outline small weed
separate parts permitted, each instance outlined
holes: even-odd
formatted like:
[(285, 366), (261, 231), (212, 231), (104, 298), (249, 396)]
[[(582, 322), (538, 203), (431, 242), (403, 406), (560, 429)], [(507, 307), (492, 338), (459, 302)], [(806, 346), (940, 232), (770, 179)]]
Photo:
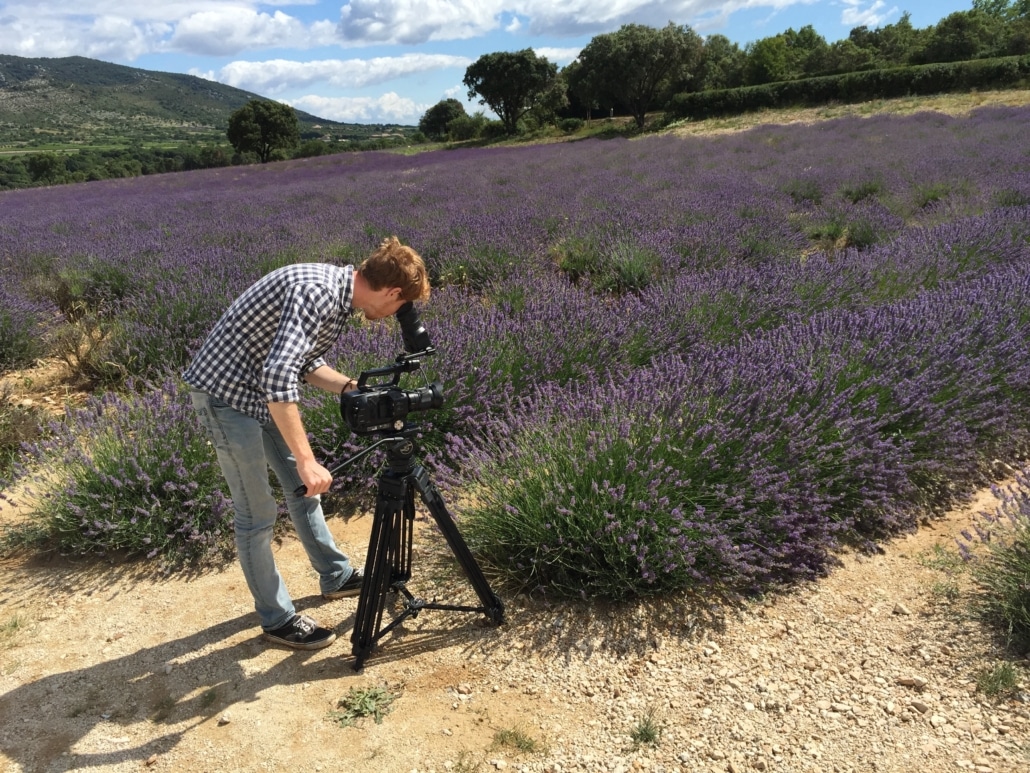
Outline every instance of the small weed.
[(953, 602), (957, 600), (961, 594), (958, 584), (952, 580), (946, 580), (944, 581), (936, 582), (930, 587), (930, 592), (934, 597), (943, 601)]
[(65, 717), (72, 718), (81, 716), (98, 715), (100, 712), (99, 706), (102, 700), (102, 696), (99, 690), (93, 688), (89, 688), (83, 693), (79, 693), (77, 701), (69, 707)]
[(966, 563), (958, 552), (952, 552), (937, 544), (930, 550), (920, 552), (916, 557), (918, 563), (925, 567), (948, 573), (962, 572), (966, 570)]
[(339, 700), (337, 704), (338, 710), (330, 712), (330, 717), (342, 727), (353, 725), (357, 719), (372, 716), (377, 724), (381, 723), (383, 718), (391, 709), (391, 703), (400, 696), (381, 687), (373, 687), (368, 689), (351, 688), (345, 696)]
[(12, 674), (23, 666), (23, 661), (19, 659), (13, 659), (0, 662), (0, 676), (7, 676)]
[(1014, 207), (1025, 206), (1030, 203), (1030, 197), (1016, 190), (1008, 189), (1004, 189), (996, 192), (992, 197), (992, 203), (998, 207)]
[(507, 747), (523, 753), (535, 753), (541, 751), (541, 745), (534, 739), (521, 729), (517, 728), (503, 729), (495, 732), (493, 741), (495, 747)]
[(635, 746), (639, 747), (646, 744), (656, 746), (660, 738), (662, 728), (656, 717), (656, 710), (653, 707), (646, 712), (644, 716), (635, 726), (630, 734)]
[(176, 705), (175, 699), (170, 696), (166, 696), (156, 703), (150, 717), (151, 722), (156, 723), (163, 722), (169, 718)]
[(467, 750), (462, 749), (458, 754), (458, 759), (453, 764), (450, 770), (454, 773), (476, 773), (480, 768), (481, 764), (481, 760)]
[(977, 676), (977, 687), (978, 691), (991, 698), (1003, 697), (1013, 692), (1019, 684), (1018, 672), (1012, 663), (999, 663), (992, 667), (984, 668)]
[(210, 708), (217, 700), (217, 690), (211, 689), (203, 693), (200, 697), (199, 704), (202, 709)]
[(7, 638), (13, 636), (27, 627), (28, 621), (25, 616), (16, 613), (6, 620), (0, 627), (0, 638)]

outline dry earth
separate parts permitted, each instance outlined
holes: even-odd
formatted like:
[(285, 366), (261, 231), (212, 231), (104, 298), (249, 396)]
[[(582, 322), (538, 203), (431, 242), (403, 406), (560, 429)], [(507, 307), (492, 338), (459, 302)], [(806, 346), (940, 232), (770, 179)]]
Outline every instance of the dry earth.
[[(53, 555), (19, 555), (0, 560), (0, 771), (381, 771), (388, 773), (508, 770), (537, 772), (742, 771), (971, 771), (1007, 773), (1030, 770), (1030, 698), (1025, 661), (1014, 661), (1024, 681), (1019, 691), (995, 701), (976, 691), (977, 674), (1013, 656), (966, 614), (958, 597), (968, 578), (954, 567), (954, 537), (977, 513), (995, 507), (992, 493), (983, 490), (971, 502), (872, 556), (846, 554), (828, 579), (736, 610), (679, 598), (614, 606), (507, 598), (507, 622), (499, 627), (486, 626), (484, 616), (427, 609), (389, 634), (361, 672), (353, 670), (349, 641), (357, 600), (323, 602), (299, 544), (287, 535), (277, 547), (277, 560), (299, 607), (338, 631), (334, 646), (314, 653), (295, 653), (262, 643), (243, 578), (236, 565), (184, 575), (156, 575), (137, 565), (80, 562)], [(475, 603), (468, 587), (428, 526), (418, 529), (412, 591), (448, 603)], [(348, 691), (382, 689), (396, 697), (380, 724), (366, 717), (343, 727), (334, 716)], [(77, 394), (48, 370), (39, 379), (16, 373), (10, 398), (57, 406)], [(373, 518), (367, 515), (329, 520), (338, 541), (360, 562)], [(986, 94), (927, 108), (960, 113), (984, 104), (1025, 104), (1030, 91)], [(814, 111), (761, 119), (785, 123), (835, 117)], [(657, 743), (635, 743), (646, 730), (655, 730)], [(748, 127), (707, 124), (708, 132)]]
[[(995, 702), (974, 691), (978, 672), (1006, 656), (978, 625), (963, 615), (951, 589), (964, 578), (946, 571), (955, 533), (992, 502), (986, 491), (974, 503), (871, 556), (847, 555), (830, 577), (792, 593), (736, 610), (707, 609), (682, 598), (614, 606), (583, 603), (553, 604), (508, 597), (506, 624), (490, 627), (481, 615), (426, 609), (386, 636), (360, 673), (353, 670), (348, 639), (357, 601), (323, 602), (298, 542), (288, 536), (277, 546), (277, 559), (300, 607), (337, 630), (341, 638), (327, 650), (301, 654), (263, 644), (238, 567), (183, 576), (148, 576), (134, 566), (86, 564), (56, 557), (20, 556), (3, 561), (0, 620), (5, 631), (0, 657), (0, 768), (6, 771), (279, 771), (383, 771), (391, 773), (491, 770), (560, 771), (1026, 771), (1030, 765), (1030, 709), (1025, 692)], [(441, 561), (437, 537), (423, 527), (417, 537), (412, 589), (447, 602), (473, 601), (456, 568)], [(332, 716), (350, 689), (384, 688), (397, 696), (380, 725), (366, 717), (344, 728)], [(361, 556), (372, 518), (331, 519), (335, 536), (353, 555)], [(657, 744), (634, 745), (632, 738), (650, 716), (660, 731)]]

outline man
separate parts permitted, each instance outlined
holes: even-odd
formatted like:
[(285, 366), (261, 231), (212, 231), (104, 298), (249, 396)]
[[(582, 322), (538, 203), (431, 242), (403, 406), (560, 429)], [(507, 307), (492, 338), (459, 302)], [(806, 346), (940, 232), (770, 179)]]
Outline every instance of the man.
[[(322, 356), (338, 338), (354, 309), (362, 311), (366, 319), (381, 319), (396, 313), (405, 302), (427, 299), (430, 289), (424, 262), (416, 252), (390, 236), (358, 267), (311, 263), (291, 265), (272, 271), (246, 290), (221, 317), (182, 377), (190, 385), (193, 404), (211, 437), (234, 504), (235, 541), (243, 573), (253, 597), (265, 639), (294, 649), (313, 650), (332, 644), (336, 633), (297, 613), (273, 558), (271, 542), (278, 506), (267, 481), (270, 466), (283, 488), (286, 502), (296, 533), (319, 577), (322, 596), (329, 599), (357, 596), (364, 576), (337, 547), (325, 523), (319, 495), (330, 489), (332, 475), (314, 458), (298, 407), (300, 381), (338, 394), (357, 387), (357, 382), (328, 366)], [(306, 496), (294, 494), (303, 484)]]

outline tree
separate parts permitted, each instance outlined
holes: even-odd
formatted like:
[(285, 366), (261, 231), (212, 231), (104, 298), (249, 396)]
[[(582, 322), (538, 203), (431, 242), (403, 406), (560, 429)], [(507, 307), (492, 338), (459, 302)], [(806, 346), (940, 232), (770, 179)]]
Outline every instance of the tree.
[(844, 73), (858, 71), (869, 67), (874, 61), (874, 49), (860, 47), (853, 39), (847, 38), (830, 44), (826, 59), (826, 73)]
[(742, 85), (745, 54), (737, 44), (724, 35), (714, 34), (705, 39), (701, 59), (692, 81), (692, 90), (699, 91), (732, 88)]
[(299, 123), (295, 112), (292, 107), (278, 102), (266, 100), (252, 100), (230, 116), (227, 134), (229, 141), (238, 153), (255, 153), (262, 163), (270, 161), (276, 154), (296, 148), (300, 140)]
[(54, 184), (61, 178), (66, 170), (64, 158), (52, 152), (44, 152), (29, 155), (27, 161), (27, 168), (32, 181), (50, 184)]
[(810, 25), (806, 25), (796, 32), (790, 27), (783, 35), (788, 47), (792, 77), (799, 77), (817, 75), (825, 70), (829, 51), (829, 47), (825, 39)]
[(930, 31), (924, 47), (918, 56), (922, 63), (962, 61), (985, 57), (995, 56), (1004, 49), (1003, 20), (999, 18), (977, 10), (954, 12), (940, 21)]
[(757, 85), (788, 80), (790, 76), (791, 57), (786, 40), (782, 34), (762, 39), (748, 45), (746, 49), (747, 57), (745, 68), (745, 80), (748, 85)]
[(623, 106), (634, 118), (638, 127), (643, 129), (647, 111), (691, 81), (693, 69), (701, 62), (703, 47), (702, 38), (688, 27), (670, 24), (661, 29), (634, 24), (623, 25), (618, 31), (595, 36), (579, 54), (576, 84), (577, 94), (608, 107)]
[(438, 141), (446, 138), (450, 121), (456, 118), (467, 116), (465, 108), (461, 102), (452, 98), (440, 101), (426, 112), (419, 121), (418, 129), (430, 139)]
[(499, 52), (484, 55), (467, 68), (463, 81), (470, 99), (479, 97), (479, 103), (487, 106), (496, 114), (503, 124), (507, 135), (517, 134), (519, 120), (544, 99), (557, 76), (557, 66), (543, 57), (538, 57), (531, 48), (516, 52)]

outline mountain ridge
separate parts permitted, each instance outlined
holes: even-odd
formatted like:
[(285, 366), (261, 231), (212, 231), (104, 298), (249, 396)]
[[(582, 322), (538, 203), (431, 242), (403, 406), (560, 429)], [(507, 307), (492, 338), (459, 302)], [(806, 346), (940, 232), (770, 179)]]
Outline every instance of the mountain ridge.
[[(269, 98), (192, 75), (147, 70), (77, 56), (58, 58), (28, 58), (0, 53), (0, 147), (7, 150), (50, 144), (95, 145), (126, 144), (126, 140), (148, 143), (172, 143), (193, 140), (226, 142), (225, 132), (230, 114), (251, 100)], [(341, 123), (296, 110), (302, 136), (312, 137), (322, 135), (338, 139), (367, 139), (378, 134), (401, 132), (414, 127), (388, 124), (363, 125)]]

